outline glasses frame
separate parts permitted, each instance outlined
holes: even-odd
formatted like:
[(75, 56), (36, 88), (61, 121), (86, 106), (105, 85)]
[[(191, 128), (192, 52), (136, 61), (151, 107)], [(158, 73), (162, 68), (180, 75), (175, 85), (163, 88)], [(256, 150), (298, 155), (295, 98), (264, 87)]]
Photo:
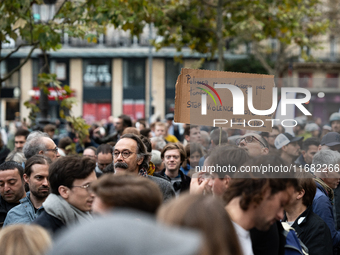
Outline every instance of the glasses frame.
[[(264, 148), (267, 148), (267, 146), (257, 138), (254, 136), (245, 136), (247, 137), (240, 138), (236, 140), (237, 147), (243, 140), (244, 140), (246, 144), (253, 142), (254, 139), (260, 143)], [(248, 142), (246, 139), (249, 137), (250, 139), (251, 137), (251, 141)]]
[(55, 153), (56, 155), (58, 153), (58, 149), (60, 148), (57, 147), (53, 149), (46, 149), (46, 151), (51, 151)]
[(84, 185), (76, 186), (72, 186), (72, 189), (74, 187), (78, 187), (84, 189), (88, 191), (90, 191), (91, 185), (89, 182), (88, 184)]
[[(119, 156), (120, 154), (122, 157), (122, 158), (126, 159), (130, 157), (131, 155), (135, 153), (136, 152), (125, 151), (119, 152), (119, 153), (116, 157), (115, 153), (117, 152), (118, 154), (118, 151), (114, 151), (113, 154), (113, 156), (116, 160)], [(123, 153), (124, 153), (127, 152), (130, 154), (128, 156), (124, 157)]]

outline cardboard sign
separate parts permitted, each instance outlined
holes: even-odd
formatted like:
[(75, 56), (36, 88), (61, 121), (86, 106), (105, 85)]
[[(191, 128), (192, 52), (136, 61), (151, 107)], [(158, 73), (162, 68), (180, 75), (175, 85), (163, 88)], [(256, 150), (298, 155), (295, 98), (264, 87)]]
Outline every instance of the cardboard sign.
[[(248, 105), (248, 98), (249, 88), (252, 88), (253, 107), (257, 110), (267, 110), (272, 109), (274, 79), (274, 75), (266, 75), (228, 72), (187, 69), (182, 69), (181, 73), (178, 77), (176, 85), (175, 108), (174, 118), (175, 122), (199, 125), (228, 127), (236, 129), (245, 129), (257, 131), (271, 131), (272, 127), (272, 114), (261, 115), (257, 115), (250, 111)], [(231, 90), (235, 91), (232, 94)]]

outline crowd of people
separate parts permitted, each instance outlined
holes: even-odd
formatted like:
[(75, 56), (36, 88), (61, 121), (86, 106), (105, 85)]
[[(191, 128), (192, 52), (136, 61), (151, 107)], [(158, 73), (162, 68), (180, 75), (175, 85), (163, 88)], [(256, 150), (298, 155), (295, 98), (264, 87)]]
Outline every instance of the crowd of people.
[[(80, 140), (70, 125), (68, 132), (58, 132), (56, 126), (49, 124), (40, 131), (33, 131), (21, 126), (11, 136), (1, 131), (0, 143), (0, 255), (29, 254), (135, 254), (258, 255), (287, 254), (288, 249), (295, 254), (328, 255), (340, 253), (340, 113), (332, 113), (327, 126), (298, 117), (292, 133), (287, 133), (282, 125), (274, 126), (271, 132), (259, 132), (192, 125), (182, 125), (174, 123), (173, 114), (167, 114), (165, 120), (149, 123), (142, 119), (135, 122), (126, 114), (91, 125), (88, 136)], [(7, 146), (12, 142), (6, 136), (12, 137), (14, 147), (11, 151)]]

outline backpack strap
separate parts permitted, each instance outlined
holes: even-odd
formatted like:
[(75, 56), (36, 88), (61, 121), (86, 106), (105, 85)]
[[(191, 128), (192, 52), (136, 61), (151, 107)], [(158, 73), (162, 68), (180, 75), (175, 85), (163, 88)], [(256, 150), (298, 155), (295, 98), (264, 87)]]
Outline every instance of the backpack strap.
[(300, 245), (301, 245), (302, 251), (304, 255), (309, 255), (309, 253), (308, 249), (303, 243), (298, 236), (298, 235), (293, 227), (292, 227), (286, 222), (281, 222), (282, 225), (284, 229), (283, 232), (283, 234), (286, 238), (287, 236), (290, 231), (294, 231), (295, 234), (298, 240)]

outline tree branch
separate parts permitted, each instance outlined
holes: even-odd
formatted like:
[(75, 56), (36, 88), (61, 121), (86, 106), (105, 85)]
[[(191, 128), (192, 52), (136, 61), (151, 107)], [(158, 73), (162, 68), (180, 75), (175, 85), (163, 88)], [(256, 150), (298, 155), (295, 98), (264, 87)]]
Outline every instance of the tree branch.
[(11, 75), (17, 71), (24, 65), (25, 65), (30, 58), (33, 52), (38, 46), (39, 43), (38, 42), (34, 44), (34, 45), (27, 56), (26, 56), (25, 60), (12, 70), (3, 78), (0, 79), (0, 88), (2, 83), (3, 82), (10, 78)]
[(52, 21), (54, 21), (56, 17), (59, 13), (60, 11), (63, 7), (66, 2), (68, 2), (68, 0), (65, 0), (61, 5), (58, 10), (55, 14), (53, 18), (52, 17)]
[(219, 6), (211, 4), (205, 1), (206, 0), (201, 0), (202, 4), (209, 6), (213, 8), (217, 8)]
[(31, 44), (22, 44), (20, 45), (14, 50), (13, 51), (3, 58), (0, 57), (0, 62), (4, 61), (5, 60), (6, 60), (11, 57), (11, 55), (18, 51), (21, 47), (26, 46), (34, 46)]
[(269, 74), (274, 75), (275, 75), (275, 70), (271, 67), (270, 66), (267, 62), (265, 58), (261, 55), (260, 51), (259, 51), (257, 42), (252, 42), (254, 47), (253, 46), (255, 58), (256, 57), (260, 62), (263, 66), (268, 72)]

